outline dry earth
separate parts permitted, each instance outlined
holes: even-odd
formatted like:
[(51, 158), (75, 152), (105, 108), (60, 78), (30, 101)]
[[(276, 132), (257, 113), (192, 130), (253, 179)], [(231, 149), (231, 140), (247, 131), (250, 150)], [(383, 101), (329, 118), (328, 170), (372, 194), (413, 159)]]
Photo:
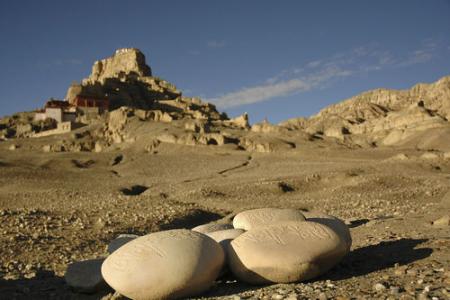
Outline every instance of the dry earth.
[[(161, 143), (153, 153), (131, 148), (98, 153), (86, 152), (45, 153), (22, 146), (13, 151), (9, 150), (11, 141), (0, 142), (0, 299), (112, 299), (120, 297), (110, 290), (92, 295), (74, 293), (65, 283), (63, 277), (68, 264), (74, 261), (105, 256), (107, 244), (117, 235), (123, 233), (143, 234), (169, 228), (190, 228), (209, 221), (230, 217), (243, 209), (261, 207), (284, 207), (323, 211), (346, 220), (354, 240), (351, 253), (334, 269), (316, 280), (303, 283), (262, 286), (251, 286), (237, 282), (230, 274), (220, 279), (215, 287), (201, 297), (209, 298), (316, 299), (448, 299), (450, 295), (450, 227), (433, 226), (431, 222), (447, 214), (450, 209), (450, 159), (420, 157), (425, 151), (382, 147), (378, 148), (354, 149), (321, 141), (299, 143), (296, 148), (289, 151), (266, 153), (249, 152), (223, 146), (190, 146)], [(40, 142), (24, 140), (23, 144)]]

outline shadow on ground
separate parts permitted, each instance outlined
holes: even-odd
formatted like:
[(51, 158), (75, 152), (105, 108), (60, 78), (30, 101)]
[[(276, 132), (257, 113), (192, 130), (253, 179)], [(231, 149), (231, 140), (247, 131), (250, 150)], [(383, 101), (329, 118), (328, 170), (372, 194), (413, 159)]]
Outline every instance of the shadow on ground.
[(30, 279), (4, 280), (0, 279), (0, 299), (75, 299), (99, 299), (112, 291), (108, 289), (94, 294), (89, 294), (77, 293), (71, 290), (65, 283), (64, 278), (57, 276), (52, 272), (43, 270), (39, 270), (34, 278)]
[(148, 188), (147, 186), (139, 185), (134, 185), (128, 188), (123, 188), (119, 190), (125, 195), (130, 196), (137, 196), (141, 194), (147, 190)]
[[(337, 281), (353, 277), (363, 276), (370, 273), (383, 270), (392, 267), (397, 263), (403, 265), (425, 258), (431, 255), (433, 249), (427, 248), (422, 248), (414, 249), (419, 245), (427, 241), (426, 239), (400, 239), (402, 240), (384, 242), (374, 245), (359, 248), (352, 251), (339, 265), (329, 272), (321, 276), (320, 280), (324, 280), (329, 279)], [(53, 273), (48, 271), (39, 271), (35, 278), (29, 279), (7, 280), (0, 280), (0, 298), (5, 297), (4, 299), (98, 299), (112, 291), (106, 291), (99, 293), (89, 295), (87, 294), (75, 293), (66, 285), (63, 278), (57, 276)], [(214, 297), (231, 295), (258, 288), (257, 286), (253, 286), (236, 281), (232, 275), (229, 273), (221, 279), (216, 286), (202, 296), (207, 297)], [(178, 228), (193, 225), (193, 219), (197, 223), (202, 223), (219, 218), (220, 215), (213, 213), (199, 210), (198, 213), (168, 224), (169, 229), (172, 227)]]
[(323, 276), (324, 278), (334, 280), (341, 280), (353, 277), (363, 276), (363, 275), (393, 267), (397, 263), (400, 265), (405, 265), (430, 256), (432, 252), (432, 248), (420, 248), (416, 249), (417, 246), (427, 241), (427, 239), (401, 239), (394, 241), (381, 242), (378, 244), (359, 248), (350, 252), (338, 266)]
[[(370, 273), (393, 267), (397, 263), (401, 265), (409, 264), (415, 261), (426, 258), (431, 255), (433, 249), (427, 248), (414, 249), (419, 245), (427, 241), (426, 239), (400, 239), (402, 240), (384, 242), (374, 245), (358, 248), (349, 253), (340, 264), (327, 273), (318, 278), (307, 282), (313, 282), (316, 280), (326, 280), (328, 279), (336, 281), (342, 280), (354, 277), (363, 276)], [(215, 297), (231, 295), (258, 288), (259, 287), (249, 285), (236, 281), (234, 277), (228, 275), (215, 288), (208, 292), (205, 296)]]
[(197, 209), (185, 216), (178, 218), (174, 219), (174, 220), (167, 224), (163, 224), (160, 226), (161, 230), (180, 229), (184, 228), (191, 229), (197, 226), (217, 220), (223, 217), (221, 214), (216, 213), (207, 211), (201, 209)]

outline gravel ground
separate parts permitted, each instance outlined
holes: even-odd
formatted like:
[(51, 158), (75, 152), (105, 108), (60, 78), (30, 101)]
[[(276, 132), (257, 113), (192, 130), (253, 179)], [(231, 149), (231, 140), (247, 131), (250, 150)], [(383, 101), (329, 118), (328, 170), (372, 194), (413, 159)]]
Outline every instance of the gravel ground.
[[(110, 290), (88, 295), (74, 292), (65, 283), (63, 276), (68, 264), (75, 261), (106, 256), (106, 245), (116, 236), (122, 233), (142, 234), (172, 228), (188, 228), (222, 218), (229, 218), (236, 212), (249, 208), (270, 206), (320, 210), (342, 218), (349, 225), (353, 239), (352, 251), (340, 264), (323, 276), (309, 282), (260, 286), (252, 286), (239, 282), (229, 273), (219, 279), (214, 287), (200, 298), (241, 299), (253, 298), (264, 299), (450, 299), (450, 226), (432, 226), (433, 221), (450, 212), (450, 160), (420, 160), (421, 151), (409, 150), (406, 162), (390, 159), (403, 151), (392, 149), (359, 149), (307, 147), (288, 152), (262, 154), (208, 147), (162, 146), (156, 155), (130, 151), (99, 153), (44, 153), (22, 149), (9, 151), (5, 142), (0, 149), (0, 299), (119, 299), (123, 298)], [(116, 165), (113, 160), (120, 154), (123, 158)]]

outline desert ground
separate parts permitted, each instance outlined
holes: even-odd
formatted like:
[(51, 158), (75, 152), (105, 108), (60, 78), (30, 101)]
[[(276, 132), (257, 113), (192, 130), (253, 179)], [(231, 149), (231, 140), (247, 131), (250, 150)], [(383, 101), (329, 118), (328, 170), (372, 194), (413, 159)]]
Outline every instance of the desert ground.
[(358, 148), (320, 140), (297, 143), (295, 149), (265, 153), (239, 150), (234, 147), (209, 145), (192, 146), (167, 143), (160, 143), (155, 151), (148, 152), (139, 147), (113, 148), (100, 152), (48, 152), (32, 150), (46, 145), (49, 138), (0, 142), (0, 258), (0, 299), (121, 299), (111, 288), (91, 295), (74, 292), (66, 284), (63, 277), (68, 264), (78, 260), (105, 257), (107, 244), (120, 233), (132, 233), (140, 235), (165, 229), (188, 228), (211, 221), (228, 218), (245, 209), (261, 207), (279, 207), (321, 211), (341, 218), (349, 226), (353, 240), (352, 250), (340, 264), (319, 278), (301, 283), (253, 286), (238, 282), (230, 273), (219, 279), (214, 287), (198, 297), (216, 299), (450, 299), (450, 242), (449, 227), (434, 221), (448, 214), (450, 207), (450, 159), (422, 156), (427, 151), (397, 147)]

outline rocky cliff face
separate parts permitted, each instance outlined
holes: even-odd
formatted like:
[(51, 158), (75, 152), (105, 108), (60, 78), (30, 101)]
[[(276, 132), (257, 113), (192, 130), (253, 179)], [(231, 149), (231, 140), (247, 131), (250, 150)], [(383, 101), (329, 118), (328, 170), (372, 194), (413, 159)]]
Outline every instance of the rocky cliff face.
[(450, 128), (450, 76), (443, 78), (432, 84), (418, 84), (408, 90), (398, 90), (378, 89), (369, 91), (323, 109), (316, 115), (309, 118), (292, 119), (279, 124), (294, 131), (299, 129), (314, 134), (337, 138), (343, 141), (348, 140), (358, 143), (364, 144), (393, 145), (400, 144), (413, 136), (426, 130), (440, 128)]
[[(110, 112), (94, 122), (100, 128), (97, 133), (89, 134), (90, 140), (82, 140), (84, 146), (75, 149), (104, 149), (114, 144), (132, 144), (145, 136), (146, 143), (145, 148), (150, 152), (160, 143), (173, 143), (185, 145), (220, 145), (231, 144), (239, 149), (267, 152), (294, 149), (297, 145), (311, 141), (333, 145), (340, 144), (347, 146), (402, 146), (416, 148), (450, 150), (450, 75), (432, 84), (418, 84), (410, 89), (401, 91), (382, 89), (369, 91), (323, 109), (316, 115), (309, 118), (299, 118), (288, 120), (277, 125), (264, 122), (250, 126), (247, 113), (231, 120), (225, 114), (218, 112), (215, 106), (195, 98), (184, 97), (173, 84), (152, 75), (152, 71), (146, 62), (144, 54), (137, 49), (118, 49), (113, 56), (95, 62), (92, 68), (92, 73), (79, 84), (73, 84), (67, 91), (67, 100), (72, 103), (77, 96), (110, 99)], [(0, 120), (0, 140), (28, 136), (34, 131), (44, 130), (53, 124), (33, 123), (31, 114), (24, 117), (16, 116)]]
[(118, 49), (112, 57), (100, 60), (95, 62), (92, 68), (92, 72), (86, 82), (103, 82), (109, 78), (120, 78), (132, 75), (139, 77), (151, 77), (152, 73), (150, 67), (146, 63), (145, 55), (138, 49), (132, 48), (126, 48), (124, 49)]
[(112, 110), (122, 106), (127, 106), (145, 109), (150, 109), (156, 100), (163, 100), (174, 99), (181, 96), (181, 92), (172, 84), (157, 77), (152, 76), (151, 68), (147, 65), (144, 54), (140, 50), (132, 48), (118, 49), (113, 56), (95, 62), (92, 68), (92, 72), (88, 78), (82, 80), (81, 84), (73, 84), (69, 87), (66, 98), (71, 104), (78, 95), (93, 97), (102, 99), (106, 98), (110, 100)]

